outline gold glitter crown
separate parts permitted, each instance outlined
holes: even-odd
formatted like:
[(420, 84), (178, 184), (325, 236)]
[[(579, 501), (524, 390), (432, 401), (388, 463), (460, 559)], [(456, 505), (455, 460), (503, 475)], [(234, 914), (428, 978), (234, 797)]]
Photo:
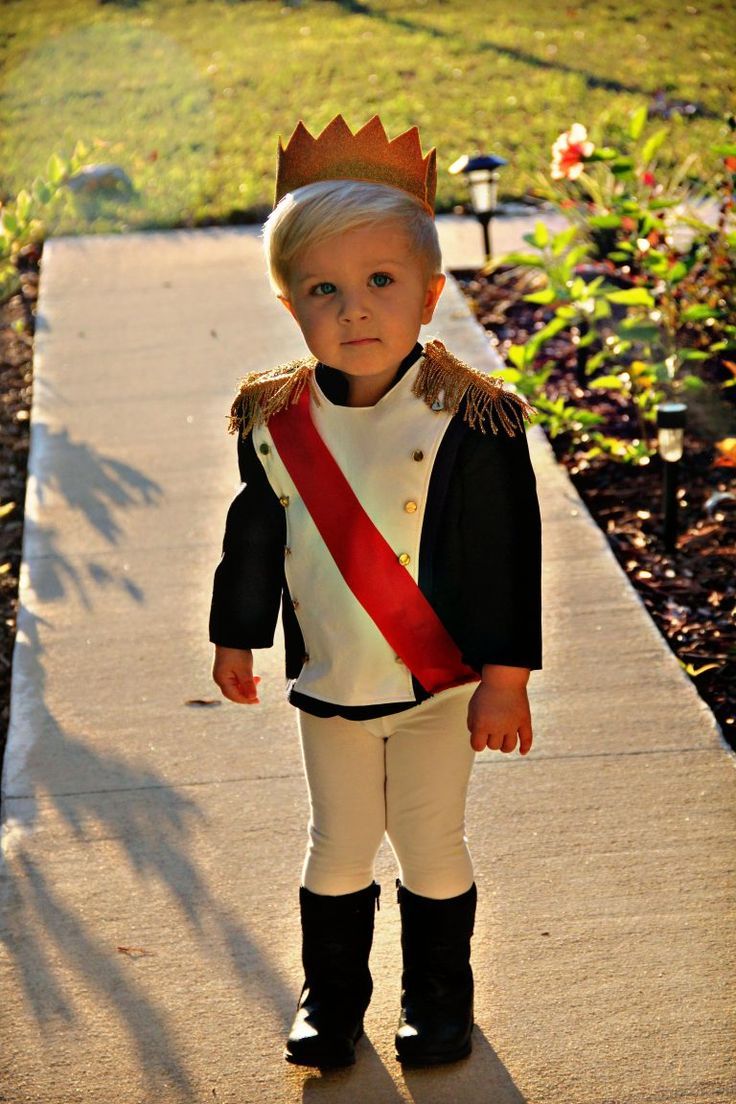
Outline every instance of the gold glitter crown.
[(436, 188), (436, 149), (431, 149), (423, 158), (417, 126), (412, 127), (394, 139), (389, 141), (379, 116), (375, 115), (353, 135), (342, 115), (338, 113), (317, 138), (312, 136), (300, 120), (285, 148), (279, 138), (276, 190), (276, 203), (289, 192), (304, 185), (327, 180), (357, 180), (389, 185), (400, 189), (417, 198), (430, 215), (434, 216), (434, 204)]

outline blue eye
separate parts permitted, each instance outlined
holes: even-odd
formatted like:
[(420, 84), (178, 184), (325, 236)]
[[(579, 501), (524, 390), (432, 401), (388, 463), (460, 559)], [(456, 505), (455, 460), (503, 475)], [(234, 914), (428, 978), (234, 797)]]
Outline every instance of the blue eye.
[(385, 273), (374, 273), (370, 279), (374, 287), (383, 288), (387, 287), (394, 282), (391, 276)]
[(334, 293), (337, 290), (334, 284), (327, 282), (323, 282), (314, 286), (311, 290), (311, 294), (317, 296), (322, 296)]

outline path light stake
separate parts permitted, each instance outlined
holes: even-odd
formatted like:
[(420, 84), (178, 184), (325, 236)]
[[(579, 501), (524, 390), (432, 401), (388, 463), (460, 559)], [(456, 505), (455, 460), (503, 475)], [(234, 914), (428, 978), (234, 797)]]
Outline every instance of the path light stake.
[(499, 177), (498, 169), (508, 163), (506, 159), (493, 155), (478, 155), (472, 158), (464, 154), (450, 166), (449, 173), (456, 174), (461, 172), (466, 175), (472, 209), (482, 228), (486, 262), (490, 261), (492, 256), (490, 223), (497, 209), (497, 184)]
[(664, 516), (663, 532), (665, 549), (670, 552), (674, 552), (677, 533), (677, 494), (679, 462), (683, 454), (684, 430), (686, 422), (686, 404), (678, 402), (666, 402), (657, 407), (656, 418), (659, 453), (664, 462), (663, 496)]

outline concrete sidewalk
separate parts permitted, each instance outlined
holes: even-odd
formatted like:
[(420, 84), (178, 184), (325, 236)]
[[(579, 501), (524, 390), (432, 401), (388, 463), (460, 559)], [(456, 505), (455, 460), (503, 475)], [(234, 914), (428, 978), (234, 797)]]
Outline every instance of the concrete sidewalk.
[[(281, 648), (258, 654), (264, 704), (257, 710), (190, 702), (215, 698), (206, 628), (211, 583), (228, 503), (238, 483), (234, 440), (225, 433), (227, 411), (239, 376), (302, 353), (300, 334), (266, 287), (256, 234), (248, 228), (51, 240), (45, 247), (37, 329), (32, 448), (10, 738), (5, 768), (1, 930), (3, 939), (0, 1100), (8, 1104), (287, 1104), (315, 1100), (348, 1104), (732, 1104), (736, 1099), (736, 970), (730, 948), (734, 922), (734, 762), (713, 721), (635, 594), (537, 426), (529, 436), (544, 518), (544, 667), (530, 682), (536, 746), (528, 760), (485, 753), (476, 760), (467, 824), (480, 894), (474, 953), (477, 998), (474, 1054), (456, 1067), (402, 1073), (392, 1054), (400, 971), (393, 863), (384, 848), (377, 871), (384, 890), (372, 961), (376, 988), (356, 1068), (326, 1075), (286, 1065), (280, 1053), (301, 983), (297, 889), (304, 845), (307, 807), (292, 708), (282, 700)], [(467, 359), (488, 363), (487, 342), (452, 285), (432, 330)], [(451, 265), (477, 261), (478, 227), (442, 221)], [(528, 224), (497, 228), (497, 249), (508, 248)]]

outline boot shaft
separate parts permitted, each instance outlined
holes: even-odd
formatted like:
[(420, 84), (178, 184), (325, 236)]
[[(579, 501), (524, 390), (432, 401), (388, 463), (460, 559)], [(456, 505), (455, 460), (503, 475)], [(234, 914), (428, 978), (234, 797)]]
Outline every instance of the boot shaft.
[(397, 878), (397, 895), (401, 916), (401, 942), (404, 970), (420, 969), (423, 973), (428, 969), (440, 975), (468, 974), (470, 970), (470, 944), (473, 933), (477, 899), (477, 889), (475, 883), (463, 894), (449, 899), (433, 899), (416, 895), (403, 886)]
[(380, 886), (374, 883), (364, 889), (350, 894), (332, 896), (315, 894), (305, 887), (300, 887), (300, 908), (302, 928), (302, 962), (307, 980), (328, 970), (333, 977), (343, 971), (349, 974), (366, 969), (373, 939), (375, 911), (379, 908)]

